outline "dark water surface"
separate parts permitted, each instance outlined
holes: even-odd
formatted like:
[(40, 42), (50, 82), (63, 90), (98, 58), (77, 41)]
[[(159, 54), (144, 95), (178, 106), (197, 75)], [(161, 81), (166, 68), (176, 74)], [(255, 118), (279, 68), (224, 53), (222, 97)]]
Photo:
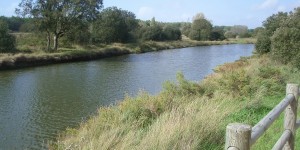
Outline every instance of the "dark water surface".
[(83, 121), (96, 112), (100, 106), (113, 104), (123, 98), (125, 93), (135, 95), (139, 90), (143, 89), (152, 94), (157, 94), (162, 88), (162, 83), (167, 80), (175, 81), (177, 71), (182, 71), (186, 78), (190, 80), (199, 81), (212, 72), (213, 68), (226, 62), (232, 62), (238, 59), (242, 56), (250, 56), (254, 48), (253, 44), (235, 45), (207, 46), (169, 50), (140, 54), (135, 54), (103, 59), (95, 61), (64, 64), (55, 65), (0, 72), (0, 149), (47, 149), (47, 141), (53, 139), (68, 127), (76, 127)]

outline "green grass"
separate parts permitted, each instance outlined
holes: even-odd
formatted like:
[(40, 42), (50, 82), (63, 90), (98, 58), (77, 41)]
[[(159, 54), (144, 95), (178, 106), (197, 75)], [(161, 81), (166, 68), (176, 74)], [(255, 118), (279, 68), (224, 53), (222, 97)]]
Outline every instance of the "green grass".
[[(200, 83), (196, 83), (185, 80), (182, 74), (177, 75), (178, 83), (166, 82), (163, 90), (159, 95), (152, 96), (143, 91), (136, 97), (127, 97), (121, 102), (114, 106), (100, 108), (97, 115), (82, 124), (80, 128), (76, 129), (69, 129), (58, 138), (57, 142), (50, 144), (50, 149), (161, 149), (223, 149), (225, 141), (225, 131), (227, 123), (239, 122), (254, 125), (261, 119), (275, 106), (285, 97), (285, 87), (288, 82), (296, 83), (300, 84), (299, 70), (273, 61), (267, 56), (254, 56), (251, 58), (244, 58), (234, 63), (225, 64), (216, 68), (214, 74), (210, 75)], [(283, 131), (283, 121), (281, 116), (261, 138), (257, 142), (252, 149), (271, 149)], [(299, 138), (297, 138), (297, 143), (300, 143)]]

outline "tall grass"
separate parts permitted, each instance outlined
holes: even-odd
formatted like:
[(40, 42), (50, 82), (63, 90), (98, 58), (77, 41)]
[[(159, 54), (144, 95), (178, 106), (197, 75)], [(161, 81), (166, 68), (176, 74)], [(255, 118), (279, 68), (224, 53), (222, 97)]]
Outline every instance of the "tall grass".
[[(236, 62), (225, 64), (216, 68), (214, 73), (199, 83), (195, 83), (185, 80), (183, 74), (177, 74), (178, 83), (173, 83), (169, 82), (164, 85), (164, 90), (159, 94), (155, 96), (151, 96), (145, 92), (141, 92), (137, 97), (127, 97), (121, 102), (114, 106), (100, 108), (97, 115), (81, 125), (80, 129), (69, 129), (58, 139), (57, 143), (49, 145), (51, 149), (223, 149), (224, 145), (225, 129), (227, 124), (234, 122), (246, 123), (254, 125), (270, 111), (285, 95), (285, 86), (287, 82), (300, 83), (299, 70), (291, 67), (279, 64), (273, 61), (267, 56), (258, 57), (254, 56), (251, 58), (244, 58)], [(280, 118), (264, 136), (254, 145), (254, 149), (271, 149), (282, 131), (282, 118)], [(299, 137), (296, 142), (300, 143)]]

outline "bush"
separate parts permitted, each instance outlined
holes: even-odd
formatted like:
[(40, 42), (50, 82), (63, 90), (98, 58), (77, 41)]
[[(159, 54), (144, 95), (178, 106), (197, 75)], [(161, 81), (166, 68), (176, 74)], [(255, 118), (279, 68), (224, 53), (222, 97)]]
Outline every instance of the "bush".
[(234, 33), (230, 31), (226, 31), (228, 32), (225, 32), (224, 36), (227, 38), (236, 38), (237, 34)]
[(272, 37), (272, 55), (275, 59), (280, 61), (286, 64), (290, 63), (298, 68), (300, 68), (300, 29), (296, 28), (282, 27), (277, 30)]
[(250, 76), (248, 75), (247, 74), (245, 70), (237, 70), (239, 71), (230, 72), (226, 74), (223, 76), (223, 80), (220, 80), (220, 84), (223, 88), (224, 87), (225, 92), (229, 93), (233, 93), (235, 97), (236, 96), (249, 96), (251, 93)]
[(162, 35), (163, 30), (160, 26), (156, 25), (152, 26), (150, 26), (142, 27), (140, 30), (140, 38), (145, 41), (150, 41), (148, 40), (157, 41), (162, 41), (163, 39), (163, 33)]
[(9, 34), (8, 31), (8, 26), (6, 22), (0, 20), (0, 52), (7, 52), (11, 51), (15, 49), (15, 37)]
[(210, 40), (215, 41), (221, 41), (226, 39), (224, 35), (224, 31), (222, 30), (217, 29), (213, 29), (213, 31), (211, 33)]
[(176, 79), (177, 79), (178, 84), (171, 82), (168, 81), (164, 83), (163, 88), (164, 88), (164, 92), (169, 93), (172, 95), (193, 95), (202, 94), (204, 93), (203, 89), (199, 84), (189, 81), (185, 79), (183, 74), (180, 72), (181, 73), (177, 73)]
[(179, 28), (174, 27), (170, 26), (166, 26), (163, 30), (164, 40), (181, 40), (181, 32)]
[(256, 52), (260, 54), (264, 54), (270, 52), (271, 48), (271, 41), (269, 36), (266, 31), (267, 30), (262, 30), (258, 32), (257, 37), (257, 41), (255, 45), (255, 48)]

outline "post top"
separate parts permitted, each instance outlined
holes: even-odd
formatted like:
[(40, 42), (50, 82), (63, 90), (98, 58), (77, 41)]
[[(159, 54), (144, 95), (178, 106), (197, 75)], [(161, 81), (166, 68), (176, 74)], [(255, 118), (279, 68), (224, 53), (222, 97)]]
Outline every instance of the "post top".
[(240, 123), (231, 123), (227, 125), (227, 129), (233, 129), (239, 131), (248, 131), (252, 129), (253, 128), (249, 125)]

